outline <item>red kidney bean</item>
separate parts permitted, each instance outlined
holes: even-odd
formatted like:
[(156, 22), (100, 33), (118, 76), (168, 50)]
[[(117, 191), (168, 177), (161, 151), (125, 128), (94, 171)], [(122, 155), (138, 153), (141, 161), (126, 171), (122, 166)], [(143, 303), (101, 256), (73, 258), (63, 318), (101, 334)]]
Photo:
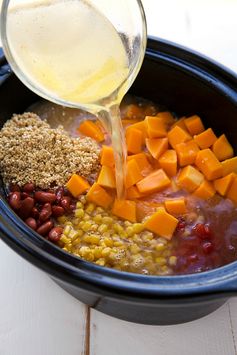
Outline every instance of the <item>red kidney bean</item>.
[(39, 217), (39, 212), (37, 208), (35, 207), (34, 206), (31, 212), (31, 216), (36, 219)]
[(43, 222), (49, 219), (49, 218), (52, 214), (52, 210), (51, 205), (50, 203), (45, 203), (47, 204), (44, 204), (42, 209), (39, 214), (39, 219), (42, 223)]
[(15, 210), (19, 210), (21, 206), (21, 193), (17, 191), (13, 192), (9, 195), (9, 203), (11, 207)]
[(53, 242), (57, 242), (60, 238), (63, 232), (63, 228), (61, 227), (55, 227), (50, 230), (52, 231), (50, 231), (48, 236), (49, 240), (51, 240)]
[(26, 219), (25, 222), (28, 226), (34, 230), (38, 229), (37, 228), (37, 223), (35, 219), (31, 217), (30, 217)]
[(44, 236), (50, 232), (50, 231), (53, 227), (53, 223), (50, 219), (49, 221), (47, 221), (44, 223), (39, 227), (38, 227), (36, 231), (41, 235)]
[(9, 186), (9, 190), (12, 192), (20, 192), (21, 191), (19, 186), (16, 184), (10, 184)]
[(61, 199), (62, 199), (64, 195), (64, 188), (63, 187), (59, 187), (58, 189), (57, 187), (56, 194), (56, 199), (59, 203)]
[(65, 210), (65, 211), (69, 212), (70, 210), (71, 198), (69, 196), (65, 196), (61, 199), (60, 204)]
[(23, 219), (25, 220), (27, 218), (31, 215), (32, 210), (34, 206), (35, 201), (34, 200), (32, 197), (28, 197), (21, 201), (21, 206), (18, 212), (19, 216)]
[(213, 250), (214, 248), (213, 249), (213, 244), (211, 242), (207, 241), (208, 242), (204, 242), (202, 245), (203, 252), (206, 254), (210, 254)]
[(52, 206), (52, 213), (54, 217), (58, 217), (62, 216), (65, 212), (64, 208), (60, 206)]
[(52, 203), (56, 200), (56, 195), (53, 193), (41, 191), (36, 191), (34, 195), (35, 199), (40, 202), (47, 203), (47, 202)]
[(23, 187), (23, 191), (28, 193), (32, 193), (35, 189), (35, 187), (34, 183), (26, 183)]
[(21, 194), (21, 198), (24, 199), (28, 197), (30, 197), (30, 195), (26, 192), (22, 192)]

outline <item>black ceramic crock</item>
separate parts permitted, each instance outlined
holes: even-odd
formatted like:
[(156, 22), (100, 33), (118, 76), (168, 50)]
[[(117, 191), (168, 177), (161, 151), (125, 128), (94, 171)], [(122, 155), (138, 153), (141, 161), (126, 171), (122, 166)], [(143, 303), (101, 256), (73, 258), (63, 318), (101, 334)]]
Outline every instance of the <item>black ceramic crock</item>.
[[(165, 325), (186, 322), (205, 316), (219, 307), (229, 298), (237, 294), (237, 262), (211, 271), (198, 274), (179, 276), (147, 276), (121, 272), (95, 265), (68, 254), (44, 239), (27, 227), (12, 211), (5, 200), (3, 186), (0, 186), (0, 235), (3, 241), (24, 258), (45, 272), (63, 288), (79, 300), (96, 309), (105, 313), (128, 321), (156, 325)], [(145, 59), (141, 70), (130, 92), (134, 94), (164, 105), (180, 115), (190, 115), (196, 113), (202, 117), (206, 126), (214, 127), (215, 131), (227, 133), (230, 141), (237, 152), (237, 77), (230, 71), (218, 64), (196, 53), (165, 41), (149, 38)], [(28, 90), (13, 74), (9, 73), (7, 65), (3, 58), (0, 63), (0, 126), (13, 114), (22, 112), (33, 103), (38, 100), (37, 96)]]

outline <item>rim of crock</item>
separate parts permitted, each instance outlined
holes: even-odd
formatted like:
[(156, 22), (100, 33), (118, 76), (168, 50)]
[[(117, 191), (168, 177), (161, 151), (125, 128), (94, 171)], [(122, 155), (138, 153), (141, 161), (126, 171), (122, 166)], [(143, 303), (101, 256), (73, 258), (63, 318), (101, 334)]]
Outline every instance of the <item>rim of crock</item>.
[[(237, 261), (212, 270), (194, 274), (167, 276), (160, 276), (144, 275), (120, 271), (91, 263), (70, 254), (49, 242), (33, 231), (13, 212), (6, 202), (0, 196), (0, 234), (4, 242), (19, 254), (36, 266), (58, 279), (75, 286), (99, 290), (108, 293), (112, 296), (116, 290), (116, 295), (133, 295), (133, 297), (159, 298), (166, 297), (180, 297), (200, 295), (235, 293), (237, 289)], [(168, 41), (149, 36), (146, 56), (159, 59), (185, 70), (206, 80), (212, 86), (223, 93), (237, 105), (237, 77), (235, 73), (211, 59), (199, 53)]]

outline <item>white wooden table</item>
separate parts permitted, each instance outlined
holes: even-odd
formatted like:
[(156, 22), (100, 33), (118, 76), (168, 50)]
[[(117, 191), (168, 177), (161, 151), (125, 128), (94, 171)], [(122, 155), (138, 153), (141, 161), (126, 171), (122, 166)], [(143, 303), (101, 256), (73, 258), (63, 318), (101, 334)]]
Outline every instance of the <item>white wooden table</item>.
[[(115, 319), (88, 308), (70, 296), (49, 279), (49, 277), (29, 264), (18, 256), (0, 241), (0, 355), (147, 355), (237, 355), (237, 300), (233, 299), (211, 315), (197, 321), (177, 326), (148, 326), (133, 324)], [(149, 33), (186, 45), (210, 56), (237, 72), (237, 40), (234, 34), (237, 10), (237, 0), (143, 0), (147, 16)]]

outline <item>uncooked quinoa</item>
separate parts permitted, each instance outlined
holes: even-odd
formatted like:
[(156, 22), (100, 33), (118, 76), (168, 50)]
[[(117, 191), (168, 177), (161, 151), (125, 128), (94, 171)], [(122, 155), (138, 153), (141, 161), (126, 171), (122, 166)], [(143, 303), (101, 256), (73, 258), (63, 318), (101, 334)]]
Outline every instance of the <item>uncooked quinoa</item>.
[(5, 183), (15, 183), (22, 186), (30, 181), (40, 188), (45, 189), (56, 186), (64, 185), (74, 172), (90, 180), (98, 172), (100, 148), (95, 141), (88, 137), (84, 138), (73, 138), (69, 136), (62, 126), (55, 129), (51, 128), (48, 123), (35, 114), (29, 112), (21, 115), (15, 115), (9, 120), (5, 124), (0, 132), (0, 172)]

